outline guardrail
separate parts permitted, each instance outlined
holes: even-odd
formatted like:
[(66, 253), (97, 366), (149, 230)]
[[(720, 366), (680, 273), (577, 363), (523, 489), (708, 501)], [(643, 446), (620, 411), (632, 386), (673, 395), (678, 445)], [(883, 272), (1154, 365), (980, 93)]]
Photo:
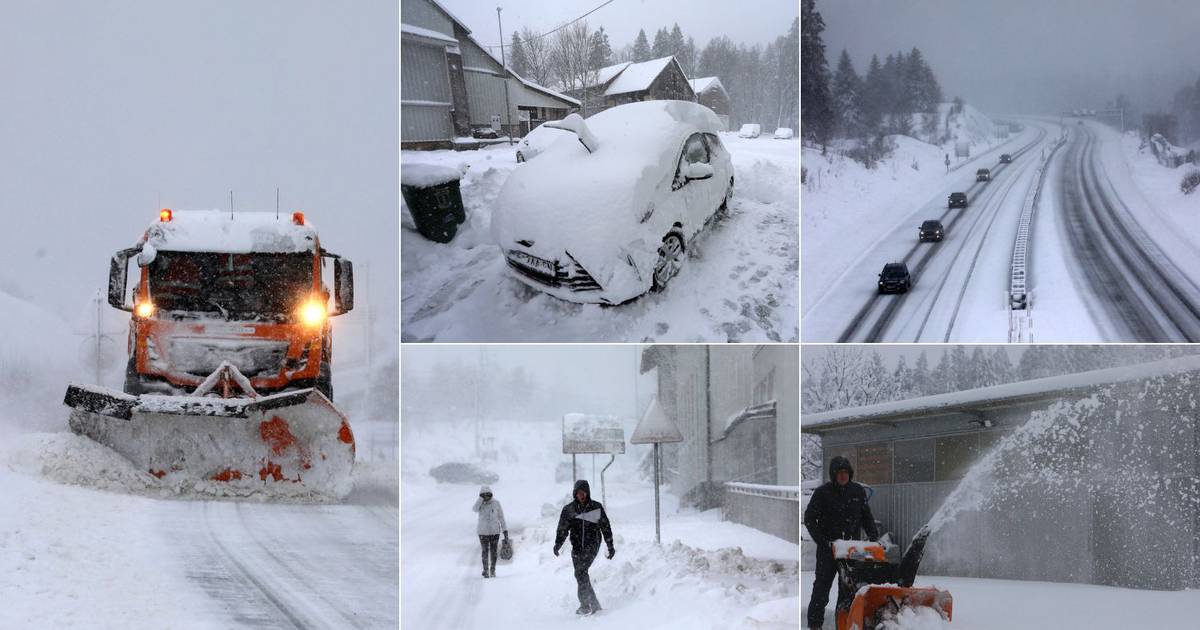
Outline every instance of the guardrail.
[(1016, 343), (1030, 343), (1032, 332), (1032, 320), (1029, 313), (1031, 307), (1028, 290), (1027, 260), (1032, 217), (1038, 206), (1046, 174), (1046, 167), (1056, 151), (1067, 141), (1065, 132), (1041, 158), (1034, 175), (1036, 183), (1028, 192), (1023, 202), (1015, 239), (1010, 271), (1010, 289), (1008, 298), (1010, 314), (1009, 341)]

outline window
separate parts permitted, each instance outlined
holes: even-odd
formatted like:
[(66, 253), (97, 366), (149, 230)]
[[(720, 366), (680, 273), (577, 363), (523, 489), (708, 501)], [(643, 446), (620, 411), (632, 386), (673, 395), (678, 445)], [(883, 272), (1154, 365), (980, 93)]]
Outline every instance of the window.
[(865, 484), (892, 484), (892, 462), (893, 458), (892, 445), (886, 442), (873, 444), (860, 445), (857, 450), (857, 458), (858, 464), (855, 470), (855, 480)]
[(752, 404), (756, 405), (766, 403), (774, 398), (774, 368), (772, 368), (765, 377), (758, 382), (755, 386), (752, 397)]
[(708, 148), (704, 140), (703, 134), (694, 134), (688, 138), (685, 144), (683, 154), (683, 159), (688, 163), (709, 163), (709, 155)]
[(894, 483), (930, 482), (934, 480), (934, 459), (935, 449), (934, 440), (930, 439), (896, 441), (893, 445), (894, 471)]
[(979, 458), (979, 434), (975, 433), (942, 437), (936, 439), (936, 480), (941, 481), (961, 479), (970, 467)]

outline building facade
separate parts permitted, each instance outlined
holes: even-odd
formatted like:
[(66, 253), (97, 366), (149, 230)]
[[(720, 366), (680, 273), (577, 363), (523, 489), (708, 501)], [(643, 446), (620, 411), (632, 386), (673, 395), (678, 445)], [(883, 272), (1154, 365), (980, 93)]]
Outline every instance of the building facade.
[(696, 101), (696, 95), (677, 60), (672, 56), (637, 63), (625, 62), (605, 67), (598, 70), (592, 83), (586, 87), (567, 92), (572, 96), (584, 102), (584, 110), (589, 116), (605, 109), (627, 103), (654, 100), (675, 100)]
[(580, 106), (579, 101), (529, 81), (502, 65), (500, 61), (473, 38), (469, 29), (435, 0), (401, 0), (401, 148), (406, 149), (471, 147), (472, 129), (489, 126), (501, 134), (522, 135), (541, 122), (560, 119)]
[(680, 430), (684, 438), (681, 443), (664, 445), (664, 459), (675, 473), (669, 478), (672, 490), (686, 502), (702, 509), (724, 507), (726, 517), (796, 542), (799, 534), (798, 510), (799, 436), (798, 348), (784, 345), (716, 345), (676, 346), (654, 345), (642, 350), (641, 373), (656, 370), (659, 406)]
[(697, 101), (715, 112), (722, 121), (726, 131), (729, 129), (732, 112), (731, 100), (727, 92), (717, 76), (694, 79), (690, 81), (691, 85), (697, 96)]

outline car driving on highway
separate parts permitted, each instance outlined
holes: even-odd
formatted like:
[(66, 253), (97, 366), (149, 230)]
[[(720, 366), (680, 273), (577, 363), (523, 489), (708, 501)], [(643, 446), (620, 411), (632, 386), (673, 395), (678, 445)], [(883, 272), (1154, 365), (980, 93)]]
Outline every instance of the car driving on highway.
[(991, 174), (990, 169), (986, 168), (979, 168), (976, 174), (977, 178), (977, 182), (986, 182), (991, 180)]
[(968, 204), (967, 196), (965, 192), (954, 192), (949, 195), (948, 202), (948, 208), (952, 209), (957, 208), (967, 208)]
[(878, 286), (878, 292), (882, 294), (887, 293), (906, 293), (912, 286), (912, 279), (906, 264), (903, 262), (886, 263), (879, 275)]
[(1005, 153), (1000, 156), (1000, 163), (1007, 164), (1012, 162), (1012, 155)]
[(532, 287), (571, 302), (620, 304), (652, 290), (661, 290), (682, 266), (690, 242), (726, 205), (732, 195), (734, 179), (730, 155), (718, 136), (723, 123), (708, 107), (685, 101), (656, 100), (617, 105), (585, 120), (575, 113), (563, 120), (543, 123), (575, 136), (568, 141), (555, 141), (536, 159), (513, 171), (496, 198), (491, 231), (514, 277)]
[(938, 242), (942, 241), (944, 236), (944, 228), (942, 223), (938, 220), (926, 220), (919, 226), (919, 242), (933, 241)]

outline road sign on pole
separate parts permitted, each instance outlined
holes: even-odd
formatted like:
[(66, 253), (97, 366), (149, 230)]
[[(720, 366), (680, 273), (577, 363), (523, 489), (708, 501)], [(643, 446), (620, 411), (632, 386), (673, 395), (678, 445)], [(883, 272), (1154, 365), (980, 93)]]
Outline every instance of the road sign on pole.
[(652, 443), (654, 448), (653, 456), (654, 460), (655, 512), (656, 538), (656, 543), (661, 544), (660, 490), (661, 476), (661, 460), (660, 443), (682, 442), (684, 437), (672, 421), (663, 413), (655, 397), (651, 402), (646, 412), (634, 431), (629, 443), (636, 444)]
[[(606, 500), (604, 473), (615, 459), (615, 454), (624, 454), (625, 448), (624, 425), (620, 417), (611, 415), (598, 415), (573, 413), (563, 415), (563, 454), (572, 454), (572, 473), (575, 478), (575, 455), (580, 453), (593, 454), (610, 454), (610, 461), (601, 472), (602, 502)], [(593, 457), (593, 477), (595, 467)]]

